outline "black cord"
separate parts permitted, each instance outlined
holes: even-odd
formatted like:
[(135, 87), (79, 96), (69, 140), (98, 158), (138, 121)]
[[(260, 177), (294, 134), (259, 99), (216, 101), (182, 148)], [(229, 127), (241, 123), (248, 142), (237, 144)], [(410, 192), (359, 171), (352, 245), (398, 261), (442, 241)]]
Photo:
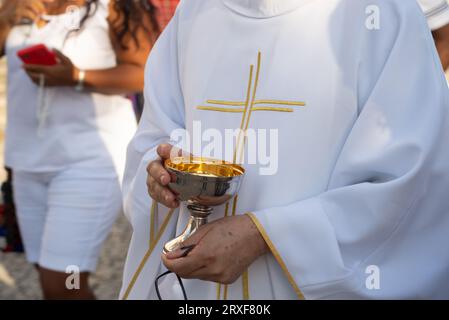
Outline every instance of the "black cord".
[[(168, 275), (169, 274), (174, 273), (171, 271), (167, 271), (157, 277), (155, 281), (155, 287), (157, 296), (159, 300), (163, 300), (160, 293), (159, 288), (159, 280), (163, 277)], [(187, 296), (186, 291), (181, 278), (176, 274), (175, 274), (177, 278), (181, 288), (184, 299), (184, 300), (188, 300)]]
[(183, 294), (184, 300), (188, 300), (185, 288), (183, 284), (183, 282), (180, 276), (176, 274), (176, 276), (180, 285), (181, 289)]
[[(163, 277), (174, 272), (171, 271), (167, 271), (157, 277), (155, 281), (155, 286), (157, 295), (159, 300), (163, 300), (160, 294), (159, 287), (159, 280)], [(186, 246), (179, 248), (185, 252), (181, 255), (181, 258), (187, 257), (187, 255), (197, 246), (194, 244)], [(183, 284), (183, 282), (180, 276), (176, 274), (175, 274), (177, 278), (183, 294), (184, 300), (188, 300), (185, 288)]]

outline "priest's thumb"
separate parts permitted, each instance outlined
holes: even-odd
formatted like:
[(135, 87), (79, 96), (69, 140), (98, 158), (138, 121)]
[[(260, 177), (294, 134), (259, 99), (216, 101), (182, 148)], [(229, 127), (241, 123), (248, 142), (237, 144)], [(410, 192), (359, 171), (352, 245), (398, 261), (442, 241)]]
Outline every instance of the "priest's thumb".
[(168, 159), (171, 157), (171, 153), (173, 148), (173, 146), (169, 144), (160, 144), (157, 149), (157, 152), (159, 156), (163, 159)]

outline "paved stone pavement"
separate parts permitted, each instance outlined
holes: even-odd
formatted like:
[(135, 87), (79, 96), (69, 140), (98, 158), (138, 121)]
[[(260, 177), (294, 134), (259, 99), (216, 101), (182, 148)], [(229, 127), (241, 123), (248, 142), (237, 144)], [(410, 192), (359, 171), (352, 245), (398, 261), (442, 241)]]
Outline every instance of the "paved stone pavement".
[[(131, 233), (131, 229), (123, 214), (117, 221), (112, 230), (103, 248), (97, 271), (93, 276), (91, 280), (91, 284), (96, 294), (99, 299), (116, 299), (121, 286), (122, 271), (129, 241)], [(6, 254), (0, 253), (0, 300), (5, 299), (41, 299), (41, 294), (39, 286), (37, 274), (33, 266), (27, 263), (23, 254)], [(3, 168), (3, 143), (5, 123), (5, 71), (4, 60), (0, 60), (0, 168)], [(0, 169), (0, 181), (4, 180), (4, 172)]]
[[(131, 231), (127, 221), (124, 216), (121, 216), (113, 228), (103, 248), (97, 271), (92, 277), (91, 281), (91, 285), (99, 299), (117, 299), (121, 284), (121, 280), (124, 261), (125, 259)], [(6, 254), (0, 253), (0, 299), (41, 299), (41, 294), (38, 282), (37, 274), (33, 266), (27, 263), (23, 254)]]

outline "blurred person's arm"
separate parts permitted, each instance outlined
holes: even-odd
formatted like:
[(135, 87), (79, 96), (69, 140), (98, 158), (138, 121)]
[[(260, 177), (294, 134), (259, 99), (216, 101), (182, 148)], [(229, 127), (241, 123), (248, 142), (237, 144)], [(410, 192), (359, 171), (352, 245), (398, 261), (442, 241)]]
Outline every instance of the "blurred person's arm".
[(444, 70), (447, 70), (449, 67), (449, 23), (448, 25), (433, 31), (433, 35), (435, 42)]
[[(138, 28), (135, 34), (135, 39), (129, 32), (121, 41), (117, 36), (117, 27), (122, 19), (111, 4), (109, 21), (110, 27), (110, 36), (117, 59), (117, 66), (109, 69), (99, 70), (82, 70), (85, 72), (84, 87), (88, 91), (106, 94), (125, 94), (139, 92), (143, 91), (144, 77), (144, 70), (147, 58), (153, 44), (152, 35), (147, 32), (154, 29), (150, 18), (145, 15), (142, 22), (144, 27)], [(41, 74), (45, 75), (45, 86), (77, 86), (79, 77), (80, 70), (73, 65), (69, 58), (65, 57), (62, 53), (56, 51), (60, 62), (57, 66), (50, 66), (24, 65), (23, 67), (35, 84), (39, 83)]]
[(145, 14), (142, 22), (144, 27), (137, 29), (136, 38), (137, 44), (129, 33), (120, 41), (117, 36), (118, 31), (116, 25), (120, 23), (121, 19), (117, 12), (111, 7), (109, 20), (110, 28), (110, 36), (115, 49), (117, 60), (117, 67), (99, 71), (86, 71), (85, 86), (94, 91), (109, 94), (117, 94), (142, 92), (144, 84), (144, 71), (147, 58), (152, 46), (152, 35), (148, 33), (148, 30), (153, 30), (153, 26), (149, 17)]
[(11, 29), (15, 24), (19, 23), (21, 19), (27, 19), (33, 21), (37, 20), (40, 16), (45, 10), (45, 8), (41, 0), (29, 0), (15, 1), (9, 0), (7, 1), (0, 2), (0, 57), (4, 56), (5, 50), (5, 43)]
[(10, 1), (5, 2), (1, 3), (0, 8), (0, 57), (3, 57), (5, 53), (5, 48), (6, 40), (13, 25), (13, 22), (11, 18), (12, 16), (12, 5)]
[(2, 15), (1, 10), (0, 12), (0, 58), (4, 56), (5, 52), (4, 48), (5, 46), (6, 40), (11, 28), (11, 26), (6, 17)]

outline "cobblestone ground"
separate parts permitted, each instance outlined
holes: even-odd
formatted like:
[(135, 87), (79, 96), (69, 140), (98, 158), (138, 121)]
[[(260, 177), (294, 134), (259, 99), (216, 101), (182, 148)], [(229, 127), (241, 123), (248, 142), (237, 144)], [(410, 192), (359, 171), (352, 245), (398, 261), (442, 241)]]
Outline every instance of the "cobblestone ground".
[[(91, 284), (96, 294), (99, 299), (117, 299), (118, 294), (121, 284), (122, 273), (124, 262), (131, 233), (130, 227), (123, 215), (117, 221), (103, 248), (97, 271), (92, 277)], [(0, 253), (0, 299), (41, 299), (41, 294), (39, 286), (37, 274), (33, 267), (27, 263), (23, 254), (6, 254)], [(3, 146), (5, 122), (5, 68), (3, 59), (0, 64), (0, 154), (3, 154)], [(3, 168), (3, 157), (0, 155), (0, 168)], [(0, 171), (0, 181), (4, 180), (4, 172)]]
[[(100, 299), (117, 299), (121, 284), (121, 280), (123, 267), (131, 232), (127, 221), (122, 215), (114, 226), (103, 248), (97, 271), (92, 277), (91, 284), (99, 300)], [(38, 282), (38, 278), (34, 268), (27, 263), (23, 254), (6, 254), (0, 253), (0, 299), (41, 299), (41, 294)]]

